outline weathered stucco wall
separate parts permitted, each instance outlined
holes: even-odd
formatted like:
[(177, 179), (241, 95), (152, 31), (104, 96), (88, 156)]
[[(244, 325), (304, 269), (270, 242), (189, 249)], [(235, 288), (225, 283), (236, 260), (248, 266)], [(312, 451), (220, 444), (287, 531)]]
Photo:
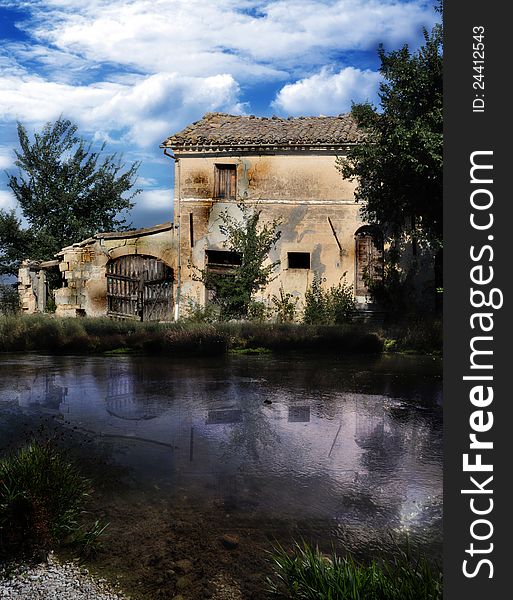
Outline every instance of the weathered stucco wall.
[[(123, 256), (136, 255), (143, 255), (156, 258), (162, 261), (176, 272), (177, 264), (177, 251), (174, 225), (170, 223), (149, 228), (127, 232), (99, 234), (95, 237), (62, 249), (57, 256), (57, 266), (61, 274), (63, 286), (55, 291), (56, 316), (105, 316), (107, 312), (107, 265), (109, 261)], [(26, 265), (19, 271), (19, 287), (24, 311), (28, 313), (43, 312), (44, 308), (38, 300), (41, 296), (42, 276), (45, 272), (38, 267), (37, 278), (34, 273), (34, 267), (30, 268)]]
[(216, 155), (197, 154), (193, 156), (179, 155), (181, 165), (177, 168), (175, 182), (179, 181), (181, 197), (191, 199), (212, 199), (214, 191), (214, 173), (216, 164), (235, 164), (237, 169), (237, 199), (244, 200), (273, 199), (278, 200), (354, 200), (355, 182), (343, 179), (340, 173), (335, 167), (336, 155), (313, 151), (307, 155), (297, 153), (287, 153), (271, 155), (255, 155), (239, 156), (230, 154)]
[[(181, 278), (181, 294), (184, 301), (191, 299), (201, 304), (206, 301), (207, 293), (197, 275), (206, 265), (206, 250), (223, 250), (225, 240), (218, 227), (223, 223), (220, 214), (226, 210), (236, 218), (242, 217), (236, 203), (242, 201), (248, 208), (261, 211), (261, 222), (280, 221), (281, 236), (268, 261), (280, 261), (275, 278), (258, 296), (269, 305), (273, 295), (278, 295), (280, 287), (302, 300), (315, 275), (320, 276), (326, 287), (345, 281), (353, 286), (355, 275), (355, 233), (364, 223), (360, 216), (360, 205), (354, 201), (355, 183), (343, 179), (335, 166), (336, 156), (315, 152), (309, 154), (288, 154), (269, 156), (231, 156), (179, 155), (175, 173), (175, 222), (180, 222)], [(237, 199), (233, 201), (221, 201), (214, 198), (215, 164), (237, 164)], [(310, 268), (288, 268), (288, 252), (304, 252), (310, 254)]]

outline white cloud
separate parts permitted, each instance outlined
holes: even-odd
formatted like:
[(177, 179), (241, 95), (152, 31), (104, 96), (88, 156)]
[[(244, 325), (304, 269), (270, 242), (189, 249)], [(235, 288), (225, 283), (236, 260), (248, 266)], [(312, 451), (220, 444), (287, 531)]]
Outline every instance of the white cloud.
[(6, 210), (10, 210), (16, 208), (16, 201), (11, 191), (5, 190), (0, 190), (0, 209)]
[(335, 73), (325, 68), (319, 73), (290, 84), (285, 85), (278, 93), (273, 105), (279, 112), (289, 115), (333, 115), (348, 112), (351, 108), (351, 103), (370, 101), (377, 105), (378, 101), (377, 93), (380, 80), (379, 73), (369, 70), (361, 70), (351, 67), (347, 67)]
[(6, 77), (0, 80), (0, 111), (6, 119), (18, 119), (38, 126), (63, 114), (79, 123), (84, 129), (95, 134), (96, 138), (111, 141), (114, 137), (113, 130), (119, 132), (118, 141), (145, 147), (159, 143), (167, 136), (183, 127), (190, 120), (207, 111), (222, 110), (234, 113), (244, 112), (244, 106), (238, 102), (239, 87), (231, 75), (217, 75), (203, 78), (183, 76), (171, 73), (164, 73), (140, 78), (136, 85), (106, 82), (100, 82), (85, 86), (76, 86), (48, 81), (38, 76), (26, 74), (22, 77)]
[(154, 189), (152, 190), (146, 190), (137, 196), (137, 209), (143, 211), (160, 211), (168, 209), (169, 211), (169, 220), (172, 220), (172, 204), (173, 198), (171, 189)]
[(0, 146), (0, 170), (10, 169), (14, 166), (14, 162), (15, 158), (12, 149), (4, 146)]
[[(402, 42), (418, 42), (421, 27), (433, 25), (436, 16), (429, 1), (419, 0), (400, 2), (393, 0), (220, 0), (211, 3), (200, 0), (114, 0), (90, 2), (75, 0), (34, 0), (26, 4), (35, 18), (24, 28), (42, 44), (51, 44), (56, 52), (72, 54), (74, 60), (85, 59), (91, 64), (115, 64), (147, 74), (169, 72), (200, 76), (229, 73), (240, 82), (274, 78), (285, 79), (288, 73), (319, 68), (334, 51), (373, 49), (379, 41), (390, 47)], [(56, 55), (56, 60), (63, 62), (63, 55)]]

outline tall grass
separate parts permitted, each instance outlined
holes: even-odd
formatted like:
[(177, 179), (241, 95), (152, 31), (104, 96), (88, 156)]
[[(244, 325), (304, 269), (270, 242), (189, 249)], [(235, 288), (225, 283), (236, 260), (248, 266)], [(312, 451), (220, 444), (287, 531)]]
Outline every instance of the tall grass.
[(95, 523), (91, 530), (85, 530), (81, 523), (81, 519), (91, 492), (91, 485), (89, 480), (82, 476), (76, 467), (67, 461), (66, 457), (49, 443), (32, 443), (0, 460), (0, 554), (9, 555), (51, 549), (63, 543), (79, 541), (85, 534), (89, 542), (101, 533), (99, 524)]
[(278, 545), (271, 557), (276, 576), (268, 581), (270, 590), (276, 597), (301, 600), (440, 600), (442, 596), (442, 579), (440, 571), (421, 558), (414, 560), (406, 553), (402, 552), (390, 559), (363, 564), (351, 558), (342, 558), (334, 554), (328, 557), (323, 555), (318, 549), (306, 544), (295, 543), (291, 553)]
[(149, 354), (190, 355), (210, 355), (223, 354), (232, 349), (264, 348), (279, 352), (295, 351), (336, 353), (353, 352), (379, 353), (382, 349), (382, 339), (365, 325), (351, 324), (340, 326), (307, 325), (287, 323), (280, 324), (248, 322), (218, 323), (214, 324), (185, 322), (173, 323), (145, 323), (130, 321), (116, 321), (105, 318), (57, 318), (44, 315), (14, 317), (0, 317), (0, 351), (29, 351), (47, 353), (93, 353), (113, 351), (125, 351)]

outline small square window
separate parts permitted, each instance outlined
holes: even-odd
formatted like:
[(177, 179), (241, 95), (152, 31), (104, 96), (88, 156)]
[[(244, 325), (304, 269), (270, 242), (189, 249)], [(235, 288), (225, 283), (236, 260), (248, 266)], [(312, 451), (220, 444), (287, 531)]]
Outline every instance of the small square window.
[(215, 166), (214, 188), (214, 197), (218, 199), (236, 199), (236, 165), (232, 164), (219, 164)]
[(310, 253), (306, 252), (288, 252), (288, 269), (310, 269)]

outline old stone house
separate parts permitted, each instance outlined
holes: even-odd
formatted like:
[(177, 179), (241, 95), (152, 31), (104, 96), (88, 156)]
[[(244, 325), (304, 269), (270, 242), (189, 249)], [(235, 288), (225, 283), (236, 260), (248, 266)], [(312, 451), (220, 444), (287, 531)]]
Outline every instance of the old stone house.
[(282, 290), (301, 300), (316, 275), (327, 288), (342, 281), (352, 285), (358, 305), (365, 307), (368, 300), (367, 275), (379, 276), (382, 263), (382, 244), (379, 235), (361, 220), (359, 204), (355, 200), (355, 182), (344, 180), (336, 166), (336, 158), (345, 156), (349, 148), (361, 140), (361, 134), (350, 114), (331, 117), (269, 118), (208, 113), (201, 120), (166, 139), (161, 146), (174, 163), (174, 218), (172, 223), (126, 232), (102, 233), (61, 250), (52, 262), (25, 262), (20, 271), (19, 290), (25, 312), (43, 311), (46, 304), (46, 271), (57, 268), (62, 275), (62, 287), (55, 292), (56, 314), (60, 316), (88, 315), (149, 320), (167, 320), (183, 316), (191, 302), (203, 305), (209, 300), (209, 293), (198, 279), (200, 269), (230, 270), (240, 260), (226, 245), (220, 229), (222, 212), (238, 216), (240, 202), (250, 209), (261, 211), (261, 222), (279, 219), (281, 236), (268, 261), (280, 261), (273, 281), (259, 293), (259, 299), (267, 304)]
[(281, 289), (301, 299), (317, 274), (327, 288), (344, 281), (353, 287), (357, 301), (363, 307), (368, 300), (367, 274), (378, 275), (382, 264), (382, 243), (377, 234), (361, 220), (359, 204), (355, 200), (355, 182), (344, 180), (336, 166), (336, 158), (345, 156), (349, 147), (361, 141), (361, 134), (351, 116), (347, 114), (333, 117), (265, 118), (208, 113), (200, 120), (165, 140), (163, 147), (171, 152), (175, 162), (174, 222), (177, 226), (178, 245), (177, 296), (183, 303), (191, 300), (202, 305), (208, 300), (208, 292), (196, 275), (202, 269), (228, 270), (238, 263), (238, 257), (225, 246), (225, 240), (220, 230), (221, 214), (225, 211), (237, 218), (239, 202), (260, 212), (262, 221), (280, 220), (281, 237), (269, 257), (269, 261), (280, 263), (274, 279), (260, 294), (260, 300), (266, 302)]

